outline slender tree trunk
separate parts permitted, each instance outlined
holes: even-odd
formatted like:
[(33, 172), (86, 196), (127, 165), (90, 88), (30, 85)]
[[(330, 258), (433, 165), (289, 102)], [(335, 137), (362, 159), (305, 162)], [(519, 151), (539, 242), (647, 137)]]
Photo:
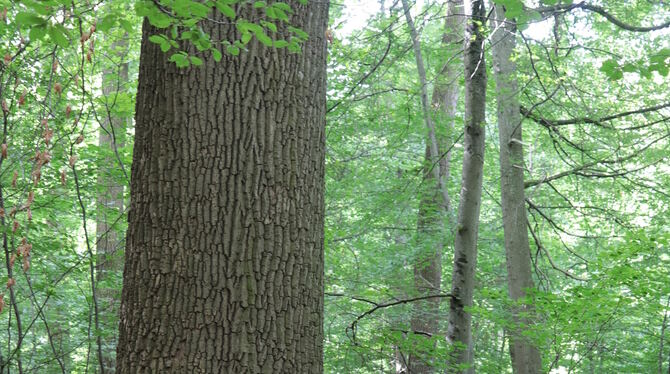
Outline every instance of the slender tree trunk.
[(439, 176), (442, 174), (440, 162), (438, 162), (440, 153), (439, 152), (438, 141), (434, 122), (431, 113), (430, 104), (428, 98), (428, 90), (425, 70), (420, 45), (419, 37), (411, 15), (408, 0), (402, 0), (403, 9), (410, 33), (415, 54), (417, 69), (420, 81), (420, 95), (422, 108), (424, 115), (424, 121), (428, 130), (429, 149), (431, 158), (431, 164), (435, 166), (432, 169), (433, 178), (437, 182), (439, 190), (442, 196), (442, 201), (449, 201), (448, 191), (446, 188), (446, 182)]
[[(142, 37), (129, 217), (116, 370), (121, 373), (322, 373), (323, 367), (323, 271), (326, 57), (325, 33), (328, 14), (328, 1), (310, 1), (305, 5), (292, 0), (291, 24), (310, 34), (301, 54), (264, 47), (254, 39), (240, 56), (225, 55), (218, 64), (209, 56), (203, 56), (204, 66), (181, 69), (168, 61), (169, 56), (147, 38), (159, 32), (145, 20)], [(236, 25), (217, 12), (213, 21), (203, 23), (203, 30), (217, 39), (235, 38)], [(237, 16), (258, 23), (257, 13), (248, 3), (237, 6)], [(277, 38), (288, 38), (286, 27), (280, 24)]]
[[(445, 226), (451, 214), (451, 203), (447, 188), (450, 171), (451, 152), (446, 150), (450, 147), (449, 136), (454, 127), (459, 91), (458, 78), (459, 72), (454, 61), (445, 61), (435, 80), (430, 108), (423, 104), (423, 115), (427, 122), (429, 135), (426, 139), (426, 145), (421, 196), (418, 221), (419, 245), (429, 249), (420, 251), (415, 260), (414, 267), (414, 286), (419, 295), (426, 295), (440, 292), (442, 275), (442, 256), (448, 231)], [(441, 298), (435, 298), (414, 303), (410, 322), (412, 331), (436, 336), (440, 331), (439, 309)], [(452, 55), (454, 42), (462, 37), (462, 17), (456, 16), (462, 13), (462, 1), (449, 1), (442, 44), (447, 59)], [(427, 82), (417, 33), (407, 5), (407, 1), (403, 1), (403, 6), (414, 44), (417, 68), (422, 89), (422, 99), (425, 93)], [(412, 357), (409, 362), (411, 374), (433, 373), (435, 364), (425, 357)], [(433, 140), (436, 144), (437, 154), (432, 154)], [(431, 123), (434, 127), (434, 136), (430, 135)], [(438, 172), (434, 174), (434, 167)]]
[[(667, 326), (668, 315), (667, 310), (670, 305), (670, 298), (669, 296), (667, 301), (665, 311), (664, 311), (659, 342), (658, 368), (659, 374), (663, 374), (664, 351), (665, 333)], [(670, 372), (670, 367), (668, 368), (669, 372)]]
[[(394, 346), (394, 354), (392, 360), (392, 366), (394, 369), (396, 374), (408, 374), (409, 357), (408, 352), (403, 352), (400, 347)], [(394, 240), (394, 244), (402, 251), (408, 249), (408, 236), (406, 232), (396, 232)], [(406, 328), (406, 316), (401, 316), (399, 317), (393, 316), (391, 321), (392, 326)], [(401, 213), (404, 213), (409, 207), (409, 201), (406, 200), (399, 202), (398, 207)], [(397, 171), (397, 176), (398, 180), (403, 181), (404, 170), (400, 168)], [(403, 288), (398, 288), (396, 292), (402, 297), (407, 297), (406, 290)], [(404, 214), (401, 214), (397, 223), (399, 227), (404, 224)], [(407, 339), (407, 334), (403, 333), (403, 339)]]
[[(72, 347), (70, 336), (71, 336), (68, 323), (55, 323), (49, 325), (50, 337), (53, 352), (55, 356), (56, 362), (61, 372), (68, 372), (72, 366), (72, 359), (71, 355)], [(62, 304), (57, 304), (49, 307), (49, 313), (45, 315), (58, 316), (63, 316), (68, 315), (69, 311), (68, 307)], [(0, 370), (0, 374), (2, 374), (2, 370)]]
[[(16, 346), (13, 348), (16, 352), (15, 357), (16, 365), (19, 374), (23, 374), (23, 361), (21, 355), (24, 336), (22, 321), (22, 317), (14, 286), (8, 287), (9, 295), (9, 303), (6, 307), (11, 308), (13, 314), (16, 331)], [(8, 279), (14, 279), (14, 273), (13, 268), (10, 264), (11, 252), (10, 242), (11, 238), (8, 236), (7, 231), (3, 231), (2, 236), (2, 246), (4, 254), (5, 265)], [(4, 195), (4, 186), (0, 185), (0, 208), (6, 210)], [(11, 347), (12, 330), (11, 327), (12, 321), (10, 316), (8, 322), (8, 328), (7, 332), (9, 341), (6, 346)], [(10, 372), (12, 356), (0, 367), (0, 372), (7, 366), (7, 372)], [(3, 141), (7, 138), (7, 121), (5, 112), (4, 130), (3, 133)], [(0, 225), (6, 228), (6, 219), (4, 215), (0, 218)], [(3, 158), (0, 158), (0, 166), (2, 166)]]
[[(120, 168), (120, 161), (116, 156), (118, 152), (118, 148), (123, 146), (128, 118), (117, 115), (114, 106), (118, 106), (118, 94), (123, 91), (128, 79), (128, 62), (122, 62), (117, 66), (107, 69), (103, 73), (103, 94), (106, 98), (106, 108), (98, 114), (101, 121), (101, 128), (99, 132), (99, 147), (104, 154), (102, 162), (103, 167), (98, 175), (98, 185), (103, 186), (97, 198), (97, 211), (96, 231), (97, 235), (96, 246), (98, 263), (96, 268), (99, 299), (101, 303), (101, 316), (103, 352), (103, 364), (106, 372), (115, 372), (115, 351), (117, 344), (118, 313), (121, 296), (120, 290), (114, 287), (114, 279), (121, 273), (123, 266), (122, 258), (117, 254), (122, 247), (123, 239), (115, 228), (123, 211), (124, 203), (124, 183), (120, 183), (120, 178), (116, 175)], [(124, 39), (111, 44), (112, 53), (122, 58), (127, 53), (127, 44)]]
[(518, 87), (516, 75), (516, 64), (511, 58), (516, 45), (516, 25), (513, 20), (506, 18), (504, 7), (496, 4), (492, 24), (493, 32), (492, 41), (492, 51), (497, 100), (497, 109), (500, 156), (501, 188), (501, 199), (508, 279), (508, 290), (510, 298), (516, 303), (513, 312), (515, 326), (510, 329), (510, 352), (514, 374), (540, 373), (542, 369), (540, 351), (523, 333), (533, 322), (533, 305), (524, 301), (528, 290), (534, 288), (528, 234), (524, 187), (524, 162), (522, 142), (522, 125), (518, 95)]
[[(482, 26), (486, 18), (484, 0), (479, 1), (470, 1), (465, 13), (468, 18), (466, 26), (464, 59), (465, 71), (465, 114), (464, 151), (462, 173), (462, 180), (454, 245), (454, 260), (452, 276), (452, 288), (449, 314), (448, 339), (454, 346), (450, 366), (450, 372), (474, 372), (471, 326), (471, 314), (465, 310), (472, 306), (476, 265), (478, 232), (484, 160), (486, 88), (487, 77), (484, 56)], [(466, 365), (470, 369), (463, 369)]]
[[(413, 45), (420, 87), (420, 94), (423, 116), (428, 132), (425, 155), (423, 180), (424, 184), (419, 209), (418, 226), (420, 237), (419, 247), (423, 247), (422, 243), (438, 230), (443, 216), (442, 211), (449, 203), (449, 198), (443, 178), (447, 170), (446, 160), (439, 160), (440, 153), (438, 137), (429, 103), (427, 81), (418, 33), (411, 15), (409, 4), (407, 0), (402, 0), (403, 9), (410, 33)], [(415, 256), (413, 268), (415, 289), (419, 294), (428, 294), (440, 289), (441, 277), (441, 261), (442, 241), (427, 244), (428, 250), (419, 250)], [(432, 335), (437, 333), (439, 326), (437, 315), (439, 308), (439, 299), (417, 301), (413, 307), (413, 312), (410, 321), (411, 330), (415, 333), (427, 334)], [(428, 373), (432, 372), (432, 366), (425, 353), (417, 350), (410, 353), (408, 363), (408, 372), (417, 374)], [(436, 184), (436, 189), (430, 188)], [(438, 192), (435, 197), (432, 192)]]

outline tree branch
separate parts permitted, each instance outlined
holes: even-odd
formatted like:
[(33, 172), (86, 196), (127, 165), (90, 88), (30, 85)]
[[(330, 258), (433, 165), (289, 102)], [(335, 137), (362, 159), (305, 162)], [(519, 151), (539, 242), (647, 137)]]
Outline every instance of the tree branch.
[[(368, 303), (373, 305), (372, 308), (357, 316), (353, 322), (347, 327), (346, 332), (347, 336), (349, 336), (349, 331), (352, 331), (351, 339), (354, 344), (356, 344), (356, 332), (359, 321), (381, 309), (423, 300), (438, 298), (443, 298), (452, 297), (452, 294), (435, 294), (433, 295), (428, 295), (405, 299), (401, 299), (383, 303), (379, 303), (358, 297), (350, 297), (351, 299)], [(325, 296), (333, 296), (340, 297), (346, 295), (339, 293), (330, 293), (326, 292)]]
[(637, 26), (626, 23), (617, 18), (602, 7), (596, 5), (588, 4), (582, 1), (583, 2), (572, 4), (560, 5), (553, 7), (544, 7), (533, 9), (541, 13), (553, 13), (561, 11), (566, 12), (575, 9), (580, 9), (596, 13), (607, 19), (611, 23), (625, 30), (635, 32), (646, 32), (664, 29), (665, 28), (670, 27), (670, 20), (667, 21), (658, 25), (646, 26)]
[(532, 120), (537, 123), (546, 127), (564, 126), (578, 124), (595, 124), (601, 126), (605, 125), (602, 123), (636, 114), (641, 114), (658, 111), (666, 108), (670, 108), (670, 102), (658, 105), (635, 110), (627, 111), (599, 118), (596, 119), (588, 117), (580, 117), (569, 119), (558, 120), (548, 119), (535, 114), (530, 110), (522, 106), (520, 110), (523, 116)]

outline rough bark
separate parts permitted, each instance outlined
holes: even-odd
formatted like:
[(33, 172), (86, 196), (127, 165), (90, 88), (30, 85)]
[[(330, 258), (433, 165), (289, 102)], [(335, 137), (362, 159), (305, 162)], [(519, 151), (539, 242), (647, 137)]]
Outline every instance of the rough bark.
[[(218, 63), (206, 55), (203, 66), (179, 69), (147, 38), (158, 31), (144, 20), (136, 110), (136, 127), (131, 182), (131, 194), (116, 370), (121, 373), (317, 373), (323, 372), (323, 220), (324, 209), (326, 28), (329, 1), (310, 1), (304, 6), (297, 0), (287, 1), (295, 11), (289, 22), (310, 34), (301, 54), (265, 47), (253, 40), (239, 56), (226, 56)], [(234, 25), (217, 12), (214, 22), (203, 23), (203, 30), (217, 40), (239, 38)], [(257, 13), (247, 3), (238, 7), (237, 16), (257, 22)], [(283, 25), (276, 36), (286, 38), (288, 33)]]
[(533, 373), (540, 373), (542, 368), (540, 351), (532, 342), (521, 334), (533, 323), (533, 305), (524, 301), (528, 290), (533, 288), (531, 255), (528, 236), (524, 186), (524, 160), (522, 142), (522, 125), (518, 96), (518, 85), (516, 75), (516, 64), (512, 58), (516, 44), (516, 26), (513, 19), (507, 19), (503, 5), (498, 5), (494, 8), (492, 44), (493, 67), (496, 84), (498, 128), (499, 137), (501, 184), (501, 198), (509, 296), (516, 304), (513, 310), (514, 325), (510, 330), (510, 354), (514, 373), (520, 374)]
[(452, 286), (447, 337), (453, 345), (453, 352), (449, 364), (451, 372), (474, 372), (471, 327), (471, 314), (465, 310), (472, 306), (474, 287), (477, 251), (477, 241), (481, 200), (484, 157), (486, 88), (487, 77), (483, 46), (484, 36), (481, 29), (486, 17), (484, 1), (470, 1), (465, 13), (468, 20), (466, 25), (464, 58), (465, 72), (465, 114), (464, 147), (461, 188), (454, 244), (454, 260), (452, 276)]
[[(105, 332), (113, 331), (115, 333), (102, 335), (103, 364), (105, 372), (115, 372), (115, 352), (117, 341), (118, 312), (121, 298), (120, 290), (110, 284), (116, 276), (122, 272), (123, 266), (123, 260), (117, 252), (123, 248), (123, 238), (115, 228), (123, 211), (124, 205), (124, 184), (115, 175), (120, 166), (118, 158), (116, 157), (118, 148), (124, 145), (124, 136), (129, 119), (115, 114), (116, 95), (123, 90), (128, 81), (128, 62), (122, 62), (117, 66), (107, 69), (103, 73), (103, 95), (107, 98), (105, 110), (101, 111), (98, 116), (101, 121), (101, 128), (99, 132), (99, 146), (104, 154), (97, 184), (102, 187), (97, 197), (96, 240), (97, 260), (96, 278), (99, 298), (101, 304), (100, 319), (102, 327)], [(122, 59), (127, 51), (127, 43), (122, 39), (111, 44), (111, 51)]]
[[(438, 73), (434, 83), (430, 110), (423, 105), (424, 115), (435, 126), (434, 137), (427, 136), (423, 173), (423, 189), (419, 206), (418, 222), (419, 246), (429, 248), (420, 251), (413, 266), (414, 278), (414, 286), (419, 296), (440, 292), (442, 276), (442, 255), (449, 232), (446, 225), (451, 215), (451, 203), (447, 188), (447, 182), (449, 178), (451, 157), (449, 136), (454, 126), (459, 93), (460, 89), (457, 81), (460, 70), (456, 61), (450, 61), (454, 51), (453, 44), (462, 37), (462, 13), (462, 1), (449, 1), (442, 44), (446, 61)], [(413, 332), (437, 336), (440, 330), (439, 306), (442, 299), (434, 298), (414, 303), (410, 325)], [(435, 372), (435, 363), (428, 358), (416, 356), (409, 359), (410, 372), (419, 374)], [(414, 39), (415, 53), (420, 82), (425, 90), (427, 81), (418, 39)], [(416, 38), (417, 34), (405, 1), (402, 1), (412, 37)], [(437, 155), (431, 152), (433, 139), (436, 143)], [(434, 167), (439, 172), (434, 174)]]

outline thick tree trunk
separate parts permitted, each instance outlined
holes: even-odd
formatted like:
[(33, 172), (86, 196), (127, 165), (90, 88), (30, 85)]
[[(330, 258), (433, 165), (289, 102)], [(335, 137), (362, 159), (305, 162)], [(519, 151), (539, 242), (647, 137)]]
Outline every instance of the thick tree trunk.
[[(427, 248), (419, 252), (414, 262), (414, 285), (418, 295), (441, 293), (442, 267), (442, 256), (448, 231), (446, 225), (451, 214), (451, 203), (447, 188), (450, 171), (451, 152), (446, 150), (451, 146), (449, 137), (454, 127), (459, 92), (458, 77), (460, 71), (457, 67), (457, 61), (451, 61), (450, 56), (459, 52), (454, 51), (453, 44), (462, 37), (462, 10), (462, 1), (449, 1), (442, 45), (445, 58), (449, 58), (439, 71), (434, 84), (430, 110), (424, 105), (424, 115), (435, 127), (434, 138), (429, 135), (426, 139), (426, 146), (423, 175), (423, 187), (419, 209), (418, 223), (419, 245)], [(441, 298), (434, 298), (414, 303), (410, 322), (412, 331), (433, 336), (438, 335), (440, 331), (439, 309)], [(402, 1), (414, 44), (420, 83), (425, 91), (427, 82), (417, 33), (408, 10), (407, 1)], [(410, 372), (419, 374), (435, 372), (434, 365), (428, 357), (414, 356), (409, 360)], [(436, 143), (437, 155), (431, 152), (433, 139)], [(434, 167), (439, 172), (434, 174)]]
[[(226, 56), (218, 64), (205, 55), (204, 66), (178, 69), (148, 36), (159, 32), (145, 20), (142, 39), (131, 186), (131, 195), (116, 371), (123, 373), (319, 373), (323, 372), (323, 256), (326, 59), (325, 32), (328, 14), (328, 1), (309, 1), (306, 6), (296, 0), (288, 1), (295, 11), (289, 22), (310, 34), (301, 54), (268, 48), (253, 40), (240, 56)], [(203, 23), (203, 29), (215, 39), (236, 38), (236, 26), (217, 12), (214, 22)], [(257, 22), (256, 12), (247, 3), (237, 8), (238, 17)], [(283, 25), (276, 36), (289, 37)]]
[[(471, 1), (465, 12), (468, 19), (466, 28), (464, 57), (465, 73), (465, 116), (464, 149), (461, 192), (460, 196), (454, 246), (454, 258), (448, 332), (448, 339), (454, 346), (450, 366), (451, 372), (474, 372), (471, 327), (471, 314), (464, 309), (472, 306), (473, 298), (477, 251), (477, 243), (482, 186), (485, 141), (486, 69), (483, 50), (484, 36), (481, 29), (486, 17), (484, 1)], [(466, 365), (471, 366), (466, 371), (461, 368)]]
[[(115, 174), (119, 167), (119, 160), (114, 155), (124, 143), (126, 127), (129, 119), (115, 114), (116, 95), (123, 90), (128, 80), (128, 63), (123, 62), (114, 68), (106, 69), (103, 73), (103, 93), (106, 97), (107, 108), (98, 115), (103, 117), (99, 134), (99, 148), (106, 154), (102, 161), (103, 167), (99, 173), (98, 184), (103, 187), (97, 198), (98, 209), (96, 227), (97, 238), (96, 247), (98, 262), (96, 280), (98, 284), (97, 288), (101, 307), (101, 324), (105, 333), (102, 338), (103, 364), (106, 372), (115, 372), (115, 351), (117, 344), (118, 313), (121, 293), (113, 284), (115, 278), (123, 270), (123, 262), (118, 252), (122, 247), (123, 239), (114, 226), (118, 224), (119, 218), (123, 211), (124, 203), (124, 185)], [(127, 44), (124, 40), (112, 43), (112, 50), (122, 58), (127, 50)]]
[(504, 7), (497, 4), (491, 26), (495, 31), (492, 37), (492, 50), (494, 73), (496, 85), (500, 157), (501, 187), (501, 199), (508, 279), (508, 290), (511, 300), (521, 303), (513, 309), (515, 326), (510, 329), (510, 352), (514, 374), (541, 373), (541, 356), (537, 347), (527, 338), (522, 335), (526, 326), (533, 325), (533, 303), (523, 303), (527, 290), (534, 288), (528, 234), (524, 186), (524, 162), (522, 142), (522, 125), (518, 96), (518, 86), (516, 76), (516, 64), (511, 58), (516, 45), (516, 25), (512, 19), (506, 19)]

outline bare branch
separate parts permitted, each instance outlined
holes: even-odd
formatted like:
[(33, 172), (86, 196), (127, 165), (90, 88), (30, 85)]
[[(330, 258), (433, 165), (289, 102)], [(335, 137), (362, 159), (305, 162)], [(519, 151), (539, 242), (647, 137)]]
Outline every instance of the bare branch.
[(602, 7), (596, 5), (588, 4), (582, 0), (582, 2), (573, 4), (560, 5), (553, 7), (543, 7), (533, 9), (542, 13), (547, 13), (566, 12), (575, 9), (580, 9), (596, 13), (607, 19), (611, 23), (624, 30), (635, 32), (647, 32), (664, 29), (665, 28), (670, 27), (670, 20), (667, 21), (658, 25), (646, 26), (637, 26), (626, 23), (617, 18)]

